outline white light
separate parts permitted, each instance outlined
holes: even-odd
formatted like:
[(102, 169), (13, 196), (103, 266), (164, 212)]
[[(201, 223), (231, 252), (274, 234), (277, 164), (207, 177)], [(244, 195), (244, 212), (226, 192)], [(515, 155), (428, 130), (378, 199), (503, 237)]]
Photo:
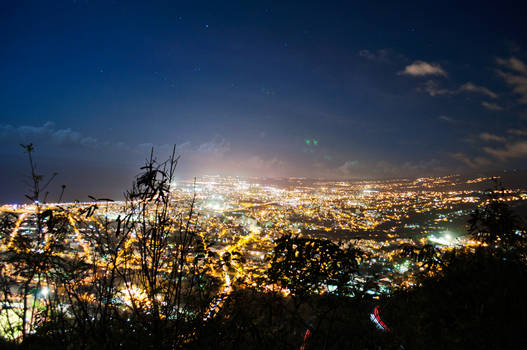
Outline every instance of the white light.
[(454, 238), (449, 232), (445, 232), (443, 236), (437, 237), (433, 235), (432, 235), (428, 237), (429, 241), (442, 245), (449, 246), (456, 245), (456, 241), (455, 243)]

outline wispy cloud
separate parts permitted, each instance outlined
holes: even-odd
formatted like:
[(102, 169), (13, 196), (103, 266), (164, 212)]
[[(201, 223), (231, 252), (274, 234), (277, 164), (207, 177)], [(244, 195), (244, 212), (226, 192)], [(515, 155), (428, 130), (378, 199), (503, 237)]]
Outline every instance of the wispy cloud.
[(69, 128), (61, 129), (57, 128), (53, 122), (48, 121), (43, 126), (20, 126), (16, 127), (8, 124), (6, 125), (0, 125), (0, 134), (3, 140), (9, 142), (37, 142), (50, 143), (55, 145), (74, 146), (74, 145), (93, 148), (100, 145), (100, 141), (96, 138), (89, 136), (83, 135), (79, 132), (73, 130)]
[(505, 135), (498, 135), (488, 132), (483, 132), (477, 135), (473, 135), (467, 139), (474, 146), (479, 148), (483, 155), (474, 157), (468, 155), (464, 153), (456, 153), (450, 154), (453, 158), (461, 162), (474, 169), (485, 168), (493, 165), (501, 166), (496, 161), (504, 163), (514, 159), (527, 158), (527, 140), (524, 139), (527, 134), (527, 130), (519, 129), (509, 129)]
[(467, 91), (465, 92), (470, 92), (482, 94), (494, 99), (498, 98), (498, 95), (487, 88), (485, 87), (476, 85), (471, 82), (467, 82), (459, 87), (458, 91), (460, 92)]
[(483, 157), (479, 157), (471, 158), (465, 154), (463, 153), (452, 153), (451, 157), (463, 163), (467, 166), (472, 169), (479, 169), (490, 165), (493, 163), (488, 159)]
[(521, 136), (527, 136), (527, 130), (521, 129), (509, 129), (507, 132), (510, 134)]
[(421, 90), (427, 93), (431, 96), (454, 95), (466, 92), (481, 94), (494, 99), (498, 98), (498, 95), (486, 87), (477, 85), (470, 82), (465, 83), (458, 88), (453, 90), (440, 87), (438, 82), (433, 80), (429, 80), (424, 83), (423, 89), (422, 87)]
[(445, 115), (442, 115), (438, 117), (439, 120), (444, 121), (450, 123), (454, 123), (455, 121), (454, 119), (450, 117)]
[(527, 141), (518, 141), (506, 144), (504, 148), (498, 148), (484, 147), (483, 150), (487, 153), (497, 158), (502, 161), (505, 161), (512, 158), (523, 158), (527, 157)]
[(511, 86), (514, 93), (519, 95), (518, 102), (522, 104), (527, 104), (527, 65), (520, 60), (514, 57), (507, 59), (498, 58), (496, 62), (502, 66), (513, 72), (506, 72), (501, 70), (497, 70), (497, 74), (505, 80), (505, 82)]
[(485, 102), (487, 101), (482, 101), (481, 104), (483, 107), (489, 110), (498, 111), (503, 110), (503, 107), (495, 103)]
[(385, 61), (386, 59), (386, 51), (382, 51), (380, 50), (376, 52), (368, 50), (369, 49), (364, 49), (359, 51), (358, 55), (369, 60), (376, 61)]
[(230, 151), (230, 142), (223, 138), (216, 136), (210, 141), (200, 144), (197, 150), (198, 153), (202, 153), (218, 155), (222, 155)]
[(515, 57), (511, 57), (507, 59), (499, 58), (497, 58), (497, 63), (509, 69), (525, 74), (527, 74), (527, 65), (520, 60)]
[(479, 135), (480, 139), (487, 142), (491, 141), (504, 143), (505, 141), (506, 143), (506, 138), (496, 135), (485, 132), (484, 132)]
[(404, 70), (398, 73), (400, 75), (408, 75), (417, 77), (435, 75), (442, 76), (446, 77), (447, 75), (446, 71), (437, 63), (431, 63), (423, 61), (415, 61), (411, 64), (406, 66)]
[(404, 62), (408, 60), (405, 56), (401, 54), (394, 51), (395, 50), (384, 48), (386, 49), (381, 49), (374, 51), (366, 49), (360, 50), (358, 53), (359, 56), (364, 58), (368, 60), (383, 63), (387, 63)]
[(527, 158), (527, 140), (525, 140), (525, 136), (527, 136), (527, 130), (521, 129), (509, 129), (507, 132), (507, 137), (503, 136), (500, 136), (488, 133), (482, 133), (479, 135), (481, 139), (488, 142), (492, 141), (504, 144), (500, 147), (494, 147), (486, 146), (482, 148), (484, 152), (504, 162), (510, 159), (519, 158)]
[[(45, 147), (54, 147), (54, 149), (68, 150), (76, 147), (99, 152), (103, 149), (105, 152), (112, 151), (125, 151), (143, 155), (148, 154), (153, 148), (156, 153), (164, 155), (168, 154), (172, 151), (173, 145), (165, 143), (161, 144), (148, 142), (137, 144), (128, 144), (123, 142), (113, 141), (102, 141), (95, 137), (85, 135), (78, 131), (75, 131), (69, 128), (57, 128), (55, 123), (49, 121), (41, 126), (13, 126), (8, 124), (0, 125), (0, 144), (11, 145), (30, 142)], [(219, 136), (216, 136), (210, 140), (200, 143), (194, 144), (189, 141), (178, 144), (176, 150), (178, 154), (200, 158), (209, 157), (220, 158), (231, 150), (229, 141)]]
[(432, 80), (429, 80), (425, 82), (423, 87), (418, 89), (427, 93), (431, 96), (451, 95), (455, 93), (455, 91), (442, 88), (440, 88), (438, 83), (437, 82)]

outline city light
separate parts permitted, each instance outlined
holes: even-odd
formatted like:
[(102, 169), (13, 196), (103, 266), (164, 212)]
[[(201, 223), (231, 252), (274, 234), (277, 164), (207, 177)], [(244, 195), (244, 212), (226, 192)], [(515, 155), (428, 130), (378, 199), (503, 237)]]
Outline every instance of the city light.
[[(273, 253), (274, 242), (284, 235), (291, 234), (306, 238), (326, 238), (338, 243), (343, 250), (352, 246), (370, 256), (360, 263), (358, 273), (348, 285), (376, 298), (395, 289), (411, 287), (415, 284), (415, 274), (423, 269), (423, 263), (399, 258), (403, 246), (420, 247), (430, 241), (439, 251), (458, 246), (474, 247), (481, 243), (456, 234), (451, 228), (456, 221), (464, 221), (471, 212), (469, 205), (482, 205), (485, 192), (469, 188), (478, 184), (477, 178), (466, 180), (458, 175), (448, 177), (422, 178), (417, 180), (340, 182), (295, 180), (284, 185), (252, 179), (233, 177), (204, 177), (192, 182), (178, 181), (177, 186), (171, 186), (169, 209), (172, 215), (184, 215), (191, 201), (195, 199), (195, 209), (199, 219), (199, 236), (206, 250), (216, 254), (217, 258), (206, 262), (210, 274), (222, 283), (203, 316), (203, 321), (208, 322), (220, 312), (233, 291), (233, 286), (254, 286), (268, 290), (277, 290), (276, 285), (261, 285), (269, 265), (268, 256)], [(77, 259), (94, 263), (101, 272), (109, 266), (104, 256), (98, 256), (93, 231), (102, 230), (123, 215), (126, 202), (81, 203), (6, 205), (0, 208), (0, 212), (15, 215), (13, 228), (1, 248), (3, 252), (20, 250), (16, 241), (38, 236), (36, 211), (55, 210), (63, 215), (70, 228), (64, 241), (65, 250), (53, 253), (62, 258)], [(149, 310), (153, 302), (146, 290), (132, 283), (122, 283), (115, 302), (130, 308), (140, 307)], [(527, 200), (522, 189), (499, 192), (499, 201), (518, 201)], [(53, 237), (42, 230), (43, 238), (36, 251), (44, 251), (53, 242)], [(35, 297), (45, 299), (55, 292), (47, 286), (40, 286)], [(138, 269), (139, 256), (127, 256), (127, 269)], [(376, 307), (371, 317), (373, 322), (384, 330), (388, 329), (381, 320)], [(123, 247), (132, 247), (138, 235), (132, 231)], [(327, 284), (320, 293), (335, 293), (339, 290), (334, 284)], [(292, 294), (288, 288), (278, 289), (284, 297)], [(95, 295), (85, 294), (84, 300), (94, 300)], [(84, 213), (95, 204), (99, 209), (89, 209), (90, 216)], [(363, 288), (367, 281), (376, 287)], [(123, 261), (125, 256), (122, 252), (116, 256)], [(137, 213), (132, 213), (132, 219), (138, 219)], [(157, 302), (162, 303), (160, 295)]]

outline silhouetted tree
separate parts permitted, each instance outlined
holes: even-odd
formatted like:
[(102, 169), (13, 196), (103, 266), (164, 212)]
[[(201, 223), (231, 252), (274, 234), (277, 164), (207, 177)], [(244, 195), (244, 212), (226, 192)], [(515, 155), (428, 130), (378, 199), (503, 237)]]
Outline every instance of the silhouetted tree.
[(512, 247), (525, 241), (525, 226), (522, 220), (514, 212), (506, 202), (500, 199), (500, 195), (502, 195), (505, 190), (501, 184), (497, 183), (493, 189), (487, 190), (484, 198), (486, 203), (482, 208), (476, 208), (472, 214), (468, 223), (469, 227), (468, 231), (474, 238), (483, 242), (491, 246), (498, 245), (504, 247)]
[[(36, 166), (32, 155), (35, 148), (32, 144), (22, 145), (28, 156), (31, 174), (30, 179), (30, 194), (26, 195), (34, 207), (34, 213), (31, 217), (33, 229), (23, 233), (20, 226), (26, 218), (24, 214), (12, 214), (4, 217), (2, 232), (6, 249), (0, 255), (0, 260), (4, 266), (2, 272), (3, 306), (9, 308), (11, 313), (15, 315), (13, 322), (8, 321), (10, 337), (20, 337), (23, 341), (28, 334), (33, 332), (36, 325), (49, 319), (51, 308), (47, 291), (52, 282), (49, 278), (49, 274), (63, 259), (59, 257), (58, 253), (64, 250), (64, 240), (69, 224), (62, 210), (52, 210), (44, 206), (40, 201), (42, 192), (47, 188), (57, 173), (52, 175), (46, 183), (42, 182), (44, 177), (37, 173)], [(13, 306), (17, 303), (22, 303), (22, 308)], [(5, 241), (6, 237), (9, 241)]]
[[(10, 340), (20, 339), (25, 346), (47, 343), (50, 348), (77, 346), (83, 348), (114, 348), (133, 346), (158, 349), (179, 347), (193, 340), (197, 329), (203, 325), (203, 316), (218, 288), (218, 282), (211, 274), (210, 254), (202, 240), (192, 198), (187, 209), (178, 207), (171, 198), (171, 187), (177, 162), (174, 150), (168, 161), (159, 163), (152, 153), (130, 190), (126, 194), (126, 202), (117, 218), (110, 219), (107, 211), (110, 200), (90, 197), (95, 203), (86, 207), (49, 205), (40, 202), (40, 195), (50, 182), (41, 186), (42, 176), (38, 175), (32, 155), (34, 147), (30, 144), (24, 147), (29, 156), (33, 189), (27, 197), (33, 204), (22, 213), (4, 213), (0, 219), (0, 238), (7, 250), (0, 254), (0, 299), (2, 315), (9, 314), (2, 334), (11, 334)], [(24, 221), (31, 229), (18, 229)], [(75, 241), (81, 245), (77, 248), (70, 245)]]
[(315, 293), (332, 292), (339, 294), (345, 294), (350, 293), (350, 282), (357, 271), (361, 255), (359, 250), (354, 248), (342, 249), (336, 244), (326, 239), (302, 238), (285, 235), (276, 240), (272, 255), (269, 258), (270, 266), (266, 273), (268, 283), (278, 285), (282, 288), (288, 289), (293, 295), (302, 296)]
[(137, 321), (148, 329), (153, 349), (170, 348), (188, 341), (189, 336), (200, 326), (204, 311), (211, 301), (217, 286), (215, 280), (210, 277), (210, 269), (209, 258), (201, 237), (198, 233), (197, 217), (194, 206), (195, 198), (192, 199), (188, 210), (178, 210), (171, 203), (170, 187), (172, 184), (178, 159), (174, 149), (168, 161), (160, 163), (151, 155), (133, 185), (132, 189), (126, 193), (126, 211), (130, 218), (126, 220), (126, 225), (133, 234), (132, 242), (125, 251), (125, 267), (119, 271), (127, 291), (137, 288), (146, 294), (140, 298), (129, 292), (132, 313)]
[(430, 276), (421, 275), (415, 288), (400, 290), (383, 300), (383, 319), (390, 327), (394, 336), (398, 338), (405, 349), (493, 349), (526, 348), (527, 342), (524, 327), (527, 321), (527, 304), (523, 294), (527, 286), (527, 269), (524, 262), (511, 256), (486, 254), (483, 250), (478, 250), (474, 253), (468, 251), (456, 250), (448, 254), (448, 261), (441, 273)]
[(405, 244), (399, 247), (400, 251), (396, 256), (398, 260), (403, 260), (407, 259), (417, 266), (417, 273), (427, 276), (429, 275), (433, 275), (441, 271), (445, 267), (448, 262), (447, 255), (438, 248), (431, 244), (426, 244), (421, 246), (413, 244)]

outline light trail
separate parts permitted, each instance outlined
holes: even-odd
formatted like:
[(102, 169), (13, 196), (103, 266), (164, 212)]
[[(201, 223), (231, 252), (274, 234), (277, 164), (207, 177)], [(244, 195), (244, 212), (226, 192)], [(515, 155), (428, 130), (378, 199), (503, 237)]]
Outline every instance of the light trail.
[(13, 249), (15, 244), (16, 236), (18, 233), (20, 227), (24, 220), (28, 214), (29, 213), (24, 212), (20, 214), (20, 215), (15, 223), (14, 227), (11, 233), (9, 243), (7, 249)]
[[(224, 263), (222, 267), (224, 277), (224, 281), (225, 285), (222, 291), (214, 302), (212, 302), (210, 306), (203, 319), (206, 322), (219, 312), (225, 301), (229, 295), (232, 291), (231, 280), (228, 270), (227, 265)], [(237, 249), (246, 244), (254, 238), (257, 233), (253, 232), (246, 236), (239, 239), (235, 244), (225, 247), (220, 253), (220, 257), (226, 253), (230, 253)], [(243, 266), (236, 266), (236, 271), (235, 278), (239, 278), (242, 274), (239, 272), (243, 270)]]
[(222, 291), (216, 299), (216, 300), (212, 302), (203, 320), (205, 322), (212, 318), (221, 308), (224, 302), (228, 296), (232, 291), (230, 276), (229, 276), (227, 268), (224, 263), (222, 269), (223, 269), (225, 281), (225, 285)]
[(372, 321), (377, 327), (379, 329), (383, 331), (389, 332), (390, 330), (385, 323), (381, 320), (379, 312), (379, 305), (377, 305), (374, 309), (373, 313), (371, 315), (370, 313), (370, 318)]
[(311, 333), (310, 329), (308, 328), (305, 333), (304, 336), (303, 340), (303, 344), (301, 345), (300, 350), (305, 350), (306, 346), (307, 339), (308, 339)]

